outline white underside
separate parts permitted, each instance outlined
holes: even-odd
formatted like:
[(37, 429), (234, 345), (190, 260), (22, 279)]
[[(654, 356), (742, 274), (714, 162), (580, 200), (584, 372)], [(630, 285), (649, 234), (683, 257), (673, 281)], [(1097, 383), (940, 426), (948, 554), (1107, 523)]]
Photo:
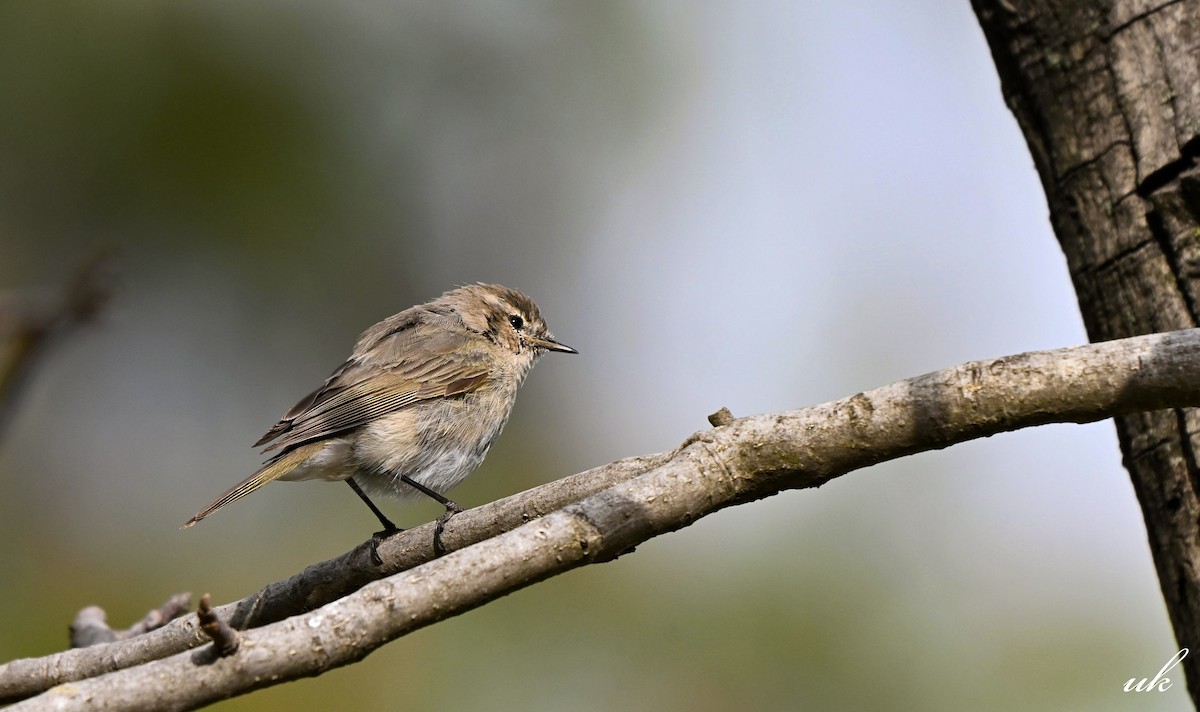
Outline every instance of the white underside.
[(440, 493), (444, 493), (460, 483), (479, 466), (507, 420), (507, 407), (499, 418), (490, 418), (493, 426), (480, 433), (476, 420), (463, 417), (464, 413), (455, 409), (469, 405), (461, 401), (456, 403), (443, 401), (437, 410), (406, 410), (383, 417), (363, 429), (345, 437), (328, 439), (319, 452), (280, 479), (291, 481), (318, 479), (336, 481), (354, 477), (357, 483), (370, 492), (401, 498), (417, 498), (425, 496), (399, 478), (404, 475)]

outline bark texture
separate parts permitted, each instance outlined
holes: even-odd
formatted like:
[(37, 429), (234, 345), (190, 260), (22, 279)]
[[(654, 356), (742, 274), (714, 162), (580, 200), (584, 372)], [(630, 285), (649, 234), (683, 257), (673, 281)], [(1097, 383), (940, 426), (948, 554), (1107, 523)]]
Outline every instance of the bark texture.
[[(1099, 341), (1197, 326), (1200, 297), (1200, 172), (1194, 160), (1200, 148), (1200, 0), (971, 0), (998, 67), (1004, 96), (1025, 135), (1046, 192), (1053, 227), (1065, 255), (1090, 339)], [(1124, 460), (1141, 506), (1160, 583), (1179, 645), (1196, 651), (1200, 645), (1200, 470), (1196, 453), (1200, 446), (1200, 411), (1178, 408), (1115, 418)], [(1193, 702), (1200, 703), (1200, 655), (1190, 655), (1183, 661)]]
[[(362, 585), (361, 563), (367, 559), (366, 544), (346, 556), (317, 565), (242, 602), (202, 613), (206, 626), (234, 623), (211, 637), (225, 645), (201, 645), (192, 616), (145, 634), (140, 648), (125, 640), (0, 667), (0, 701), (19, 701), (9, 710), (183, 710), (355, 662), (389, 641), (575, 567), (609, 561), (654, 536), (679, 529), (721, 509), (795, 488), (815, 487), (848, 472), (902, 456), (1015, 429), (1053, 422), (1090, 422), (1129, 412), (1200, 405), (1200, 328), (1072, 348), (972, 362), (800, 410), (734, 419), (726, 412), (713, 415), (719, 427), (695, 434), (672, 452), (623, 460), (460, 515), (446, 524), (448, 555), (432, 559), (431, 524), (401, 533), (379, 547), (384, 569), (397, 573)], [(344, 596), (337, 579), (360, 582)]]

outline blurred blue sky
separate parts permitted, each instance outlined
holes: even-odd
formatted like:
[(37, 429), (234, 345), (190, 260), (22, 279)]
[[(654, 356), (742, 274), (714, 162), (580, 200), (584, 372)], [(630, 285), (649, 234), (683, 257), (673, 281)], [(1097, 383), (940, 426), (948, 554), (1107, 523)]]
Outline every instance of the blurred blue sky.
[[(0, 32), (0, 148), (16, 158), (0, 171), (0, 278), (5, 289), (48, 291), (96, 241), (123, 247), (123, 288), (111, 312), (50, 359), (0, 454), (0, 569), (25, 572), (0, 588), (13, 605), (41, 601), (27, 631), (37, 643), (2, 644), (5, 658), (46, 653), (76, 608), (93, 602), (135, 616), (176, 590), (221, 584), (224, 601), (361, 542), (372, 523), (343, 486), (274, 485), (184, 533), (175, 527), (260, 461), (248, 444), (345, 357), (357, 333), (380, 318), (467, 281), (496, 281), (527, 291), (576, 358), (547, 358), (528, 380), (508, 429), (479, 473), (454, 496), (470, 505), (624, 456), (672, 449), (723, 405), (739, 416), (802, 407), (971, 359), (1077, 344), (1087, 340), (1030, 156), (1002, 98), (990, 54), (967, 3), (630, 2), (597, 4), (393, 3), (377, 0), (352, 4), (223, 2), (155, 9), (117, 2), (50, 10), (29, 2), (7, 8)], [(1012, 433), (854, 473), (823, 487), (725, 511), (545, 593), (531, 615), (577, 643), (571, 652), (614, 682), (642, 680), (623, 692), (567, 676), (559, 688), (526, 683), (520, 659), (555, 665), (552, 653), (498, 662), (496, 645), (471, 636), (516, 609), (474, 613), (445, 627), (475, 654), (438, 647), (439, 626), (418, 638), (463, 679), (450, 708), (518, 700), (535, 709), (718, 709), (750, 683), (724, 677), (783, 616), (819, 618), (770, 643), (772, 661), (796, 676), (760, 684), (752, 705), (950, 709), (1131, 709), (1125, 679), (1152, 675), (1176, 650), (1111, 422)], [(625, 659), (621, 640), (602, 643), (548, 612), (565, 597), (582, 611), (612, 600), (618, 617), (642, 616), (660, 657)], [(1183, 682), (1170, 692), (1137, 699), (1137, 709), (1185, 709)], [(364, 708), (418, 684), (408, 677), (361, 699)], [(670, 683), (711, 663), (704, 693)], [(709, 638), (690, 630), (718, 617), (733, 627)], [(426, 519), (437, 511), (405, 506), (397, 521)], [(368, 659), (355, 685), (385, 669), (377, 656)], [(880, 698), (841, 686), (877, 682)], [(48, 552), (76, 575), (45, 570)], [(752, 613), (774, 623), (731, 624)], [(521, 646), (547, 644), (533, 631)]]

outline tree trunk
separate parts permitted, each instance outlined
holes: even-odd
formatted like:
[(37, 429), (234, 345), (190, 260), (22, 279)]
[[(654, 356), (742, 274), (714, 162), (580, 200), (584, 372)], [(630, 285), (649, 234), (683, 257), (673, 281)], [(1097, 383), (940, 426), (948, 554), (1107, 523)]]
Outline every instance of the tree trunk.
[[(1200, 148), (1200, 0), (971, 0), (997, 64), (1004, 95), (1025, 136), (1047, 195), (1052, 225), (1065, 254), (1089, 337), (1096, 341), (1196, 326), (1200, 289), (1200, 171), (1193, 160)], [(1120, 417), (1115, 420), (1124, 460), (1140, 502), (1160, 583), (1179, 644), (1200, 653), (1200, 468), (1200, 411), (1180, 409)], [(1200, 654), (1193, 654), (1184, 660), (1192, 702), (1200, 706)]]

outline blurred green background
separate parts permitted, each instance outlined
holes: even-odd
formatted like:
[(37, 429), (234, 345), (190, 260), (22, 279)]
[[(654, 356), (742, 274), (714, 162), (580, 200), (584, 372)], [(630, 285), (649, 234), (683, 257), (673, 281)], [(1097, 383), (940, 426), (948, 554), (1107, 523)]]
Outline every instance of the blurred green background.
[[(120, 289), (108, 311), (45, 362), (0, 450), (0, 659), (42, 655), (64, 647), (66, 626), (80, 606), (99, 604), (122, 627), (179, 590), (231, 600), (363, 541), (375, 522), (345, 486), (276, 484), (184, 532), (178, 524), (261, 462), (249, 444), (342, 361), (362, 328), (463, 282), (493, 281), (524, 289), (579, 357), (546, 359), (527, 382), (508, 428), (477, 475), (453, 494), (471, 506), (619, 457), (672, 449), (723, 405), (739, 416), (801, 407), (966, 360), (1084, 342), (1084, 332), (1029, 155), (1001, 96), (989, 53), (967, 3), (615, 2), (600, 3), (22, 2), (0, 3), (0, 290), (45, 301), (98, 244), (120, 246)], [(358, 665), (218, 705), (223, 710), (363, 709), (701, 710), (752, 709), (1187, 710), (1182, 678), (1166, 694), (1122, 694), (1126, 679), (1152, 676), (1176, 650), (1111, 424), (1041, 428), (922, 455), (715, 515), (613, 563), (565, 575), (389, 645)], [(400, 524), (430, 520), (438, 506), (384, 504)]]

